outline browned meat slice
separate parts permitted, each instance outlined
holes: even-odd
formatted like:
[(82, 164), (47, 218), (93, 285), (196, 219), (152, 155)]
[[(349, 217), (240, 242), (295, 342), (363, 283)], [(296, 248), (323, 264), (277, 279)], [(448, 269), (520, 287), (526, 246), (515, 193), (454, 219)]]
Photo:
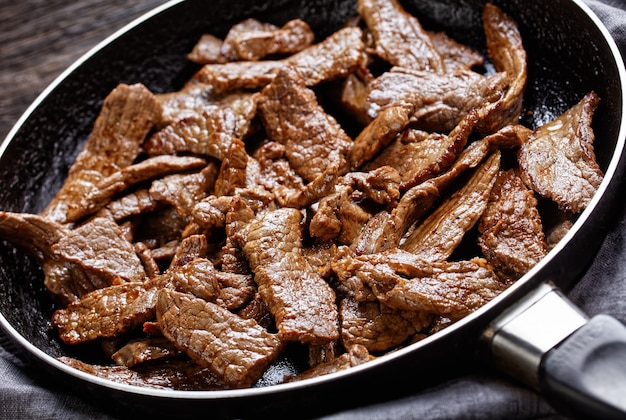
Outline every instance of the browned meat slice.
[(218, 170), (217, 165), (210, 163), (200, 172), (188, 174), (173, 174), (153, 181), (148, 193), (154, 200), (174, 206), (180, 215), (185, 217), (191, 215), (193, 207), (207, 196), (207, 192), (212, 190), (217, 178)]
[(247, 179), (247, 169), (249, 157), (245, 148), (245, 144), (240, 139), (233, 139), (222, 161), (217, 179), (216, 179), (213, 193), (217, 196), (230, 196), (234, 195), (237, 189), (246, 187)]
[(603, 174), (596, 161), (593, 146), (595, 136), (591, 126), (592, 118), (599, 101), (598, 96), (591, 91), (581, 101), (554, 120), (536, 129), (528, 141), (521, 146), (518, 156), (522, 178), (526, 184), (542, 196), (550, 198), (557, 203), (562, 210), (574, 213), (584, 210), (602, 181)]
[(341, 86), (339, 90), (340, 96), (335, 99), (346, 113), (350, 115), (359, 123), (364, 126), (370, 123), (372, 119), (371, 103), (368, 98), (371, 88), (370, 84), (374, 80), (374, 76), (366, 69), (358, 69), (341, 81)]
[(476, 114), (471, 112), (447, 135), (436, 133), (427, 133), (419, 130), (409, 129), (397, 138), (374, 158), (364, 166), (364, 170), (369, 170), (386, 165), (395, 168), (402, 178), (401, 187), (404, 191), (414, 186), (445, 171), (450, 167), (467, 143), (468, 138), (477, 122)]
[(159, 292), (157, 306), (157, 320), (165, 336), (186, 353), (197, 363), (208, 368), (230, 386), (240, 388), (252, 386), (261, 376), (265, 370), (278, 356), (282, 351), (284, 344), (276, 335), (269, 333), (252, 319), (244, 319), (217, 305), (189, 295), (164, 289)]
[(465, 184), (442, 202), (425, 220), (419, 223), (401, 245), (401, 248), (415, 254), (428, 261), (445, 261), (454, 251), (465, 235), (477, 222), (484, 212), (494, 183), (500, 167), (500, 152), (495, 152), (482, 164)]
[(84, 296), (78, 301), (72, 303), (66, 308), (55, 311), (52, 317), (52, 323), (59, 333), (59, 337), (67, 344), (76, 344), (94, 340), (103, 337), (114, 337), (125, 331), (120, 323), (122, 309), (129, 305), (147, 290), (142, 282), (129, 282), (96, 290)]
[(156, 276), (161, 273), (161, 269), (153, 255), (152, 251), (145, 243), (141, 242), (135, 242), (133, 244), (135, 251), (143, 266), (145, 271), (148, 278)]
[(374, 356), (370, 355), (366, 348), (362, 346), (355, 345), (346, 352), (335, 358), (327, 362), (319, 364), (308, 370), (298, 375), (286, 377), (283, 382), (292, 382), (321, 376), (332, 373), (338, 372), (356, 366), (360, 365), (369, 361), (374, 360)]
[(58, 242), (52, 246), (53, 251), (65, 259), (78, 265), (89, 271), (100, 272), (104, 276), (109, 278), (109, 285), (120, 279), (124, 281), (137, 282), (145, 280), (146, 274), (132, 244), (126, 240), (120, 228), (109, 216), (97, 216), (84, 224), (68, 232), (60, 238)]
[(507, 79), (505, 73), (495, 73), (487, 77), (466, 69), (460, 69), (452, 73), (440, 74), (424, 71), (409, 70), (396, 67), (375, 79), (371, 84), (369, 99), (372, 104), (372, 111), (377, 113), (376, 109), (400, 105), (414, 107), (412, 126), (427, 131), (435, 131), (445, 133), (451, 130), (472, 110), (482, 108), (487, 104), (494, 103), (502, 97)]
[(286, 147), (278, 142), (271, 141), (267, 141), (252, 154), (259, 164), (259, 171), (257, 181), (263, 188), (272, 193), (281, 204), (287, 202), (287, 198), (296, 194), (304, 189), (304, 182), (300, 176), (294, 171), (285, 156)]
[(198, 82), (211, 85), (215, 93), (244, 88), (252, 89), (264, 86), (271, 82), (275, 76), (275, 71), (286, 66), (292, 66), (298, 71), (307, 86), (313, 86), (325, 81), (333, 80), (347, 76), (363, 61), (364, 47), (362, 40), (362, 32), (359, 28), (353, 27), (339, 30), (321, 42), (313, 45), (287, 58), (281, 60), (246, 62), (206, 65), (193, 77), (192, 83)]
[(247, 33), (262, 32), (270, 32), (278, 30), (280, 28), (268, 22), (262, 22), (253, 18), (249, 18), (237, 23), (230, 28), (224, 40), (224, 43), (221, 48), (221, 55), (224, 57), (225, 61), (239, 61), (243, 58), (237, 53), (236, 43), (239, 38), (246, 35)]
[(460, 319), (482, 306), (498, 295), (505, 287), (484, 260), (476, 258), (470, 261), (450, 262), (435, 262), (424, 260), (417, 255), (397, 249), (393, 251), (347, 258), (348, 260), (334, 266), (340, 279), (344, 280), (356, 276), (356, 281), (363, 282), (370, 286), (379, 301), (393, 308), (414, 311), (420, 311), (436, 315), (443, 315), (451, 319)]
[(64, 356), (57, 359), (69, 366), (84, 372), (118, 383), (151, 388), (162, 389), (189, 390), (223, 390), (229, 388), (224, 382), (216, 376), (212, 374), (208, 368), (200, 366), (192, 362), (172, 360), (163, 363), (149, 364), (131, 369), (125, 366), (108, 366), (88, 364), (75, 359)]
[(198, 64), (205, 64), (222, 63), (226, 61), (225, 57), (222, 56), (221, 51), (223, 40), (211, 34), (203, 34), (194, 46), (191, 52), (185, 57), (191, 61)]
[(348, 296), (342, 300), (340, 306), (342, 343), (349, 348), (355, 345), (362, 345), (371, 352), (388, 350), (405, 343), (408, 339), (426, 328), (432, 322), (433, 316), (419, 311), (395, 309), (379, 302), (358, 302)]
[(255, 280), (258, 285), (260, 294), (274, 316), (281, 339), (289, 341), (298, 341), (315, 344), (322, 344), (338, 339), (338, 314), (334, 291), (308, 263), (302, 252), (302, 213), (295, 209), (284, 208), (262, 214), (247, 226), (245, 243), (243, 249), (253, 271)]
[(253, 319), (264, 328), (269, 330), (270, 328), (274, 329), (274, 319), (270, 312), (269, 308), (263, 301), (260, 295), (257, 293), (251, 301), (247, 303), (245, 307), (238, 311), (236, 314), (245, 319)]
[(110, 213), (113, 219), (118, 222), (143, 213), (148, 213), (156, 210), (163, 205), (147, 190), (143, 189), (126, 195), (109, 203), (106, 208)]
[(85, 188), (90, 189), (91, 185), (133, 163), (140, 152), (140, 146), (148, 133), (161, 117), (161, 108), (153, 94), (141, 84), (129, 85), (119, 84), (105, 99), (89, 139), (73, 164), (61, 189), (42, 213), (46, 217), (65, 224), (68, 206), (77, 203), (83, 196)]
[(207, 257), (208, 243), (205, 235), (198, 234), (196, 235), (191, 235), (182, 239), (176, 250), (175, 254), (171, 261), (170, 268), (173, 268), (177, 266), (182, 266), (198, 258), (202, 258)]
[(505, 94), (496, 102), (484, 109), (485, 115), (484, 120), (481, 125), (481, 132), (486, 135), (492, 133), (509, 124), (517, 124), (522, 111), (523, 103), (523, 96), (527, 81), (527, 56), (516, 21), (506, 14), (497, 6), (486, 2), (483, 12), (483, 24), (486, 37), (487, 48), (496, 70), (507, 75), (507, 88)]
[(518, 279), (528, 271), (547, 254), (547, 246), (539, 213), (537, 209), (537, 201), (532, 191), (527, 189), (523, 182), (512, 169), (499, 174), (493, 188), (485, 211), (478, 226), (480, 234), (478, 242), (487, 260), (497, 273), (505, 278)]
[(259, 30), (245, 31), (232, 39), (232, 46), (242, 60), (248, 60), (252, 61), (260, 59), (273, 54), (291, 54), (296, 53), (310, 46), (314, 39), (314, 35), (311, 29), (307, 23), (299, 19), (295, 19), (286, 23), (283, 27), (270, 30)]
[(429, 33), (431, 39), (435, 47), (443, 58), (447, 73), (452, 73), (459, 69), (471, 69), (485, 64), (485, 57), (479, 52), (450, 38), (445, 32), (436, 32), (434, 33)]
[(188, 152), (214, 157), (220, 160), (225, 156), (234, 137), (240, 139), (244, 138), (256, 113), (256, 96), (243, 96), (228, 106), (212, 105), (204, 107), (201, 113), (184, 118), (175, 122), (152, 135), (144, 144), (145, 151), (150, 155), (172, 154)]
[(149, 179), (160, 177), (168, 174), (195, 169), (206, 165), (205, 159), (186, 156), (157, 156), (126, 167), (95, 183), (90, 188), (84, 187), (83, 196), (73, 203), (68, 203), (66, 219), (67, 222), (76, 222), (85, 217), (96, 212), (108, 204), (114, 196), (118, 195), (132, 186)]
[(143, 363), (169, 359), (180, 355), (181, 351), (177, 348), (168, 340), (162, 337), (150, 337), (152, 338), (137, 339), (128, 343), (112, 354), (112, 358), (118, 366), (125, 366), (131, 368)]
[(401, 132), (407, 127), (414, 109), (412, 106), (396, 105), (383, 108), (376, 116), (359, 134), (355, 139), (353, 144), (347, 156), (350, 170), (357, 170), (365, 163), (371, 159), (381, 150), (385, 147)]
[(422, 27), (418, 19), (406, 12), (397, 0), (358, 0), (358, 13), (363, 19), (373, 36), (376, 54), (392, 65), (421, 70), (426, 70), (442, 74), (445, 70), (444, 61), (435, 47), (429, 35)]
[(263, 91), (263, 96), (259, 103), (260, 114), (268, 134), (271, 139), (285, 146), (285, 155), (296, 172), (306, 180), (311, 181), (323, 174), (325, 169), (330, 166), (345, 167), (345, 156), (351, 146), (352, 142), (335, 118), (325, 112), (318, 103), (314, 92), (305, 86), (304, 81), (298, 75), (296, 70), (286, 67), (279, 71), (275, 79)]

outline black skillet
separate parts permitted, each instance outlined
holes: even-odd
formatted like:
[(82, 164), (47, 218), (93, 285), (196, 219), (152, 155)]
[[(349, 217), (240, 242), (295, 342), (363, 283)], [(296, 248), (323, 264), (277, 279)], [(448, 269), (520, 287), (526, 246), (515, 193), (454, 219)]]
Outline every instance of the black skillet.
[[(54, 360), (68, 352), (48, 329), (52, 305), (43, 284), (41, 268), (29, 256), (7, 244), (0, 242), (0, 324), (39, 364), (84, 395), (118, 411), (153, 415), (204, 414), (213, 417), (277, 415), (282, 412), (305, 418), (339, 408), (400, 394), (404, 383), (453, 374), (486, 359), (542, 392), (558, 408), (571, 415), (620, 418), (626, 414), (626, 328), (614, 319), (601, 316), (589, 320), (559, 292), (570, 289), (590, 262), (605, 233), (607, 218), (618, 201), (619, 181), (626, 165), (623, 151), (625, 134), (624, 101), (626, 75), (620, 54), (601, 22), (579, 0), (494, 1), (518, 21), (530, 63), (523, 123), (532, 128), (557, 116), (593, 89), (602, 100), (593, 122), (596, 137), (595, 152), (606, 177), (597, 194), (562, 242), (536, 267), (502, 295), (465, 319), (422, 341), (349, 371), (291, 384), (274, 384), (284, 373), (298, 371), (298, 354), (282, 358), (262, 379), (257, 387), (243, 390), (203, 392), (153, 390), (118, 384), (79, 372)], [(231, 25), (250, 16), (279, 25), (296, 16), (310, 23), (320, 40), (341, 26), (355, 11), (355, 0), (199, 1), (173, 1), (139, 19), (87, 54), (54, 82), (25, 113), (0, 147), (0, 201), (3, 210), (39, 213), (62, 184), (66, 171), (87, 138), (104, 97), (119, 83), (142, 82), (155, 93), (176, 90), (198, 69), (183, 58), (203, 32), (223, 36)], [(415, 0), (402, 2), (407, 10), (417, 15), (428, 30), (444, 30), (459, 41), (484, 51), (480, 0)]]

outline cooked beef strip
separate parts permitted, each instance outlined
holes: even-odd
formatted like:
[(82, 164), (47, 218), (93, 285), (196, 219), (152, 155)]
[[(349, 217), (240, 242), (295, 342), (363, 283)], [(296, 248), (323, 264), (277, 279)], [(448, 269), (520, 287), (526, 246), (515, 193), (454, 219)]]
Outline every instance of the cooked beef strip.
[(88, 364), (78, 360), (64, 356), (57, 359), (78, 370), (118, 383), (158, 389), (193, 390), (221, 390), (228, 389), (227, 385), (207, 368), (188, 361), (171, 360), (162, 363), (150, 364), (132, 369), (125, 366), (107, 366)]
[(197, 258), (203, 258), (207, 256), (208, 245), (207, 240), (205, 235), (198, 234), (189, 236), (182, 239), (170, 264), (170, 268), (178, 266), (182, 266)]
[(98, 211), (109, 203), (113, 197), (121, 193), (132, 186), (147, 180), (163, 176), (172, 173), (191, 170), (206, 165), (204, 159), (193, 157), (181, 157), (168, 155), (149, 158), (138, 163), (126, 167), (101, 180), (90, 188), (86, 188), (81, 198), (72, 203), (67, 204), (66, 222), (75, 222)]
[(232, 40), (232, 45), (236, 51), (240, 59), (253, 61), (258, 60), (270, 55), (277, 54), (291, 54), (296, 53), (310, 46), (314, 40), (314, 34), (307, 23), (299, 19), (295, 19), (288, 22), (279, 29), (267, 30), (260, 29), (241, 33)]
[(439, 74), (426, 71), (419, 71), (395, 67), (376, 78), (371, 84), (371, 90), (368, 98), (372, 104), (371, 111), (375, 113), (382, 112), (378, 109), (399, 105), (403, 105), (413, 109), (411, 126), (422, 130), (446, 133), (453, 129), (471, 110), (480, 108), (490, 103), (494, 103), (502, 97), (507, 79), (505, 73), (495, 73), (486, 77), (470, 70), (460, 69), (453, 73)]
[(336, 100), (344, 111), (355, 119), (356, 122), (364, 126), (370, 123), (372, 119), (371, 103), (368, 99), (371, 88), (370, 83), (375, 79), (367, 69), (358, 69), (341, 80), (341, 87), (339, 91), (340, 95)]
[(164, 205), (145, 189), (141, 189), (123, 196), (118, 199), (112, 201), (105, 207), (111, 214), (111, 215), (116, 222), (119, 222), (134, 216), (144, 213), (149, 213), (156, 210)]
[(60, 190), (42, 213), (45, 217), (62, 223), (66, 222), (68, 206), (77, 204), (83, 197), (85, 190), (89, 191), (94, 184), (134, 162), (140, 151), (141, 144), (148, 133), (161, 117), (161, 109), (155, 97), (147, 88), (140, 84), (130, 85), (120, 84), (106, 97), (94, 125), (91, 135), (69, 170), (68, 176)]
[(321, 376), (332, 373), (338, 372), (365, 363), (374, 359), (374, 356), (370, 355), (366, 348), (364, 346), (354, 345), (346, 352), (328, 362), (317, 365), (310, 369), (295, 376), (289, 376), (284, 379), (284, 382), (292, 382)]
[(263, 301), (260, 295), (257, 293), (252, 300), (246, 304), (247, 305), (237, 312), (237, 315), (244, 319), (253, 319), (265, 329), (270, 330), (275, 328), (274, 319), (270, 312), (269, 308)]
[(308, 348), (309, 354), (308, 359), (308, 363), (309, 367), (314, 367), (319, 365), (325, 363), (329, 362), (341, 355), (345, 351), (342, 345), (337, 341), (336, 341), (323, 345), (309, 345)]
[(190, 61), (199, 64), (210, 64), (226, 62), (226, 58), (221, 54), (221, 49), (223, 44), (223, 40), (211, 34), (203, 34), (194, 46), (191, 52), (187, 54), (186, 58)]
[(500, 167), (500, 152), (496, 151), (482, 164), (465, 184), (447, 198), (424, 220), (418, 223), (415, 227), (401, 244), (401, 248), (416, 254), (426, 261), (444, 261), (451, 255), (468, 231), (476, 224), (486, 208), (489, 197)]
[(452, 73), (461, 68), (466, 69), (471, 69), (475, 67), (483, 66), (485, 62), (485, 57), (479, 52), (467, 46), (456, 41), (450, 37), (444, 32), (429, 32), (430, 39), (437, 50), (443, 59), (447, 73)]
[(290, 197), (295, 196), (305, 189), (303, 179), (296, 173), (285, 157), (285, 146), (277, 142), (271, 141), (267, 141), (252, 154), (258, 163), (259, 172), (256, 181), (260, 185), (275, 196), (277, 201), (282, 205), (288, 202)]
[(427, 32), (422, 27), (418, 19), (406, 12), (397, 0), (359, 0), (357, 8), (358, 12), (373, 35), (375, 46), (375, 53), (383, 59), (392, 65), (421, 70), (426, 70), (438, 73), (445, 73), (445, 64)]
[(165, 336), (186, 353), (197, 363), (208, 368), (230, 386), (238, 388), (250, 387), (259, 379), (265, 370), (278, 356), (283, 351), (284, 343), (275, 335), (269, 333), (252, 319), (244, 319), (217, 305), (186, 294), (164, 289), (159, 292), (157, 306), (157, 320)]
[(161, 273), (161, 269), (158, 264), (152, 253), (152, 251), (145, 243), (141, 242), (135, 242), (133, 244), (135, 251), (143, 266), (145, 271), (148, 278), (153, 277)]
[(125, 366), (129, 368), (133, 368), (137, 365), (149, 362), (151, 363), (158, 360), (164, 360), (173, 358), (181, 354), (181, 351), (177, 348), (168, 339), (161, 337), (149, 337), (151, 338), (136, 339), (128, 343), (112, 354), (113, 361), (119, 366)]
[(262, 22), (254, 18), (249, 18), (233, 25), (229, 30), (224, 40), (224, 42), (221, 48), (221, 54), (224, 58), (226, 62), (233, 61), (239, 61), (243, 59), (239, 54), (236, 47), (237, 40), (242, 36), (248, 33), (261, 32), (270, 32), (278, 30), (280, 27), (267, 22)]
[(352, 144), (351, 140), (334, 117), (327, 114), (317, 101), (315, 93), (307, 87), (294, 69), (286, 67), (280, 70), (273, 81), (262, 91), (263, 95), (259, 102), (260, 114), (269, 137), (273, 140), (285, 146), (285, 155), (296, 172), (307, 181), (312, 181), (324, 173), (324, 169), (330, 166), (345, 167), (345, 156)]
[(87, 270), (101, 272), (103, 276), (110, 277), (109, 285), (118, 280), (134, 282), (145, 280), (146, 274), (132, 244), (125, 239), (119, 226), (107, 214), (98, 215), (64, 235), (52, 246), (52, 250), (66, 260), (79, 265)]
[(188, 174), (173, 174), (153, 181), (149, 190), (149, 194), (156, 200), (174, 206), (181, 216), (190, 216), (196, 204), (205, 198), (208, 191), (212, 191), (218, 175), (219, 169), (215, 163), (211, 162), (199, 172)]
[(358, 170), (365, 163), (371, 159), (381, 150), (385, 147), (401, 132), (406, 128), (414, 111), (414, 107), (402, 105), (397, 105), (384, 108), (375, 117), (359, 134), (354, 140), (353, 144), (347, 155), (350, 171)]
[(347, 260), (333, 266), (341, 280), (353, 278), (370, 286), (379, 301), (393, 308), (412, 311), (420, 311), (436, 315), (443, 315), (452, 319), (460, 319), (487, 303), (505, 289), (506, 285), (500, 281), (485, 260), (476, 258), (470, 261), (448, 262), (434, 262), (425, 260), (415, 254), (398, 249), (380, 253), (347, 258)]
[(321, 344), (338, 339), (338, 314), (334, 291), (308, 263), (302, 253), (302, 213), (294, 209), (284, 208), (261, 214), (246, 227), (246, 239), (243, 249), (254, 275), (255, 282), (259, 285), (259, 292), (275, 318), (280, 337), (285, 340), (316, 344)]
[(320, 42), (309, 47), (285, 59), (270, 61), (240, 62), (221, 64), (212, 64), (206, 65), (196, 73), (191, 82), (209, 84), (216, 93), (244, 88), (253, 89), (265, 86), (273, 80), (276, 75), (275, 71), (288, 66), (294, 67), (301, 76), (307, 86), (314, 86), (324, 81), (329, 81), (344, 77), (351, 73), (362, 62), (364, 51), (364, 46), (362, 40), (362, 31), (358, 28), (353, 27), (341, 29)]
[(432, 322), (433, 316), (423, 312), (411, 310), (394, 309), (380, 302), (358, 302), (351, 297), (345, 297), (340, 304), (341, 328), (341, 340), (345, 347), (350, 348), (356, 345), (362, 345), (367, 348), (369, 352), (385, 351), (400, 345), (419, 332), (425, 329)]
[(239, 139), (233, 139), (222, 161), (217, 179), (216, 179), (213, 193), (217, 196), (230, 196), (234, 195), (237, 189), (246, 187), (247, 179), (247, 166), (249, 157), (245, 148), (245, 144)]
[(239, 139), (244, 138), (256, 113), (256, 96), (243, 96), (229, 106), (217, 105), (210, 105), (203, 108), (202, 112), (179, 120), (165, 127), (151, 136), (143, 146), (146, 152), (151, 155), (173, 154), (187, 152), (213, 157), (219, 160), (223, 159), (228, 150), (233, 139)]
[(517, 124), (522, 111), (523, 97), (527, 81), (527, 56), (516, 21), (506, 14), (497, 6), (486, 2), (483, 12), (483, 24), (486, 37), (487, 49), (495, 67), (496, 71), (506, 73), (508, 86), (504, 95), (497, 101), (485, 109), (485, 117), (481, 124), (480, 130), (484, 135), (492, 133), (509, 124)]
[(369, 170), (386, 165), (395, 168), (402, 178), (401, 189), (406, 190), (426, 180), (446, 171), (465, 147), (469, 136), (472, 132), (477, 122), (476, 113), (470, 111), (448, 135), (444, 135), (436, 133), (427, 133), (419, 130), (407, 129), (373, 159), (364, 166), (364, 170)]
[(480, 233), (478, 243), (486, 259), (498, 274), (505, 278), (516, 280), (526, 273), (547, 254), (547, 246), (539, 213), (537, 209), (537, 201), (532, 190), (527, 189), (520, 177), (512, 169), (499, 173), (493, 188), (486, 208), (477, 227)]
[(568, 212), (577, 213), (585, 209), (603, 179), (603, 174), (596, 161), (593, 146), (595, 137), (590, 123), (600, 98), (592, 91), (576, 104), (554, 120), (534, 130), (529, 140), (520, 147), (518, 158), (522, 178), (526, 184), (543, 197), (547, 197), (556, 202), (561, 209)]

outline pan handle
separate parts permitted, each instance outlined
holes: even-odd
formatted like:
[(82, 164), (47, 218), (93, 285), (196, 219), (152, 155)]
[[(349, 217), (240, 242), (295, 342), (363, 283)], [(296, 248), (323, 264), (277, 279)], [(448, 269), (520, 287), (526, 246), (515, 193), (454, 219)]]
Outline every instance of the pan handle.
[(496, 365), (503, 371), (540, 391), (554, 407), (565, 414), (578, 418), (626, 419), (626, 326), (608, 315), (598, 315), (590, 319), (571, 302), (553, 284), (545, 283), (529, 294), (517, 304), (494, 320), (484, 334)]

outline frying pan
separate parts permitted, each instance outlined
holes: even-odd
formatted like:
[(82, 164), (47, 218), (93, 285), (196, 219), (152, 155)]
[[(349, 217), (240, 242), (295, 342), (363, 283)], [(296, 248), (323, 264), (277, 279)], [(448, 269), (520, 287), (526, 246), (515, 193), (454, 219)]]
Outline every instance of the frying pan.
[[(495, 2), (518, 21), (529, 59), (529, 83), (525, 97), (524, 124), (532, 128), (554, 118), (592, 89), (598, 93), (602, 101), (594, 118), (595, 152), (606, 177), (589, 206), (580, 216), (568, 234), (542, 262), (500, 296), (471, 315), (440, 332), (417, 343), (347, 371), (289, 384), (275, 384), (284, 371), (297, 369), (297, 354), (281, 359), (263, 379), (260, 387), (229, 391), (163, 391), (116, 384), (75, 370), (54, 359), (68, 352), (48, 329), (53, 306), (43, 284), (42, 270), (30, 256), (6, 243), (0, 243), (0, 324), (17, 344), (23, 347), (37, 363), (81, 393), (121, 412), (140, 410), (154, 416), (194, 413), (222, 417), (259, 416), (283, 412), (305, 417), (400, 392), (400, 383), (462, 372), (469, 364), (492, 363), (540, 391), (567, 415), (614, 417), (624, 416), (626, 388), (626, 328), (615, 320), (601, 315), (590, 320), (562, 295), (573, 285), (590, 262), (601, 241), (620, 190), (620, 178), (626, 165), (623, 151), (625, 134), (624, 101), (626, 73), (616, 46), (601, 23), (579, 0), (538, 1), (516, 0)], [(355, 13), (355, 1), (334, 0), (280, 0), (258, 3), (252, 0), (233, 1), (172, 1), (132, 23), (87, 54), (54, 82), (25, 113), (0, 147), (0, 202), (3, 210), (35, 213), (41, 211), (61, 185), (67, 170), (88, 136), (104, 97), (119, 83), (143, 83), (155, 93), (177, 90), (198, 68), (183, 59), (202, 33), (209, 32), (223, 37), (230, 26), (250, 16), (279, 25), (296, 16), (305, 20), (315, 29), (318, 40), (330, 34)], [(427, 29), (443, 30), (459, 41), (484, 51), (480, 0), (403, 0), (404, 8), (418, 16)]]

